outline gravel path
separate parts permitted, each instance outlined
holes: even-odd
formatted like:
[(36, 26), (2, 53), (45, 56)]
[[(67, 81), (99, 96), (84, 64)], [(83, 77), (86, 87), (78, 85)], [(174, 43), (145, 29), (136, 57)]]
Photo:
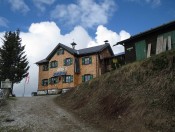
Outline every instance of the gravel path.
[(85, 124), (78, 120), (72, 115), (61, 108), (54, 103), (53, 100), (56, 96), (51, 95), (53, 96), (46, 96), (26, 97), (18, 97), (17, 100), (10, 100), (8, 105), (0, 108), (0, 131), (7, 131), (12, 129), (12, 128), (19, 131), (44, 132), (94, 132), (98, 131), (96, 130), (90, 126)]

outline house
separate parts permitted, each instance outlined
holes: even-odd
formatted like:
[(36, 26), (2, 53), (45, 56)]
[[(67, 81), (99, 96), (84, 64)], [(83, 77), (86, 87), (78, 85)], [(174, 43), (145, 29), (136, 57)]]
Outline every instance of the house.
[(136, 61), (142, 60), (151, 56), (154, 55), (158, 54), (167, 50), (170, 50), (175, 48), (175, 21), (173, 21), (166, 24), (160, 26), (138, 34), (133, 36), (128, 39), (121, 41), (113, 46), (118, 45), (120, 44), (124, 46), (125, 50), (125, 62), (128, 63)]
[(35, 63), (39, 66), (38, 85), (38, 91), (41, 95), (45, 92), (49, 93), (53, 93), (53, 90), (69, 89), (75, 87), (83, 82), (85, 82), (101, 75), (102, 73), (102, 60), (107, 57), (110, 57), (114, 55), (110, 45), (108, 44), (110, 43), (105, 43), (105, 44), (89, 48), (88, 48), (77, 50), (75, 48), (76, 43), (72, 43), (72, 48), (69, 47), (60, 43), (59, 43), (48, 56), (44, 59)]

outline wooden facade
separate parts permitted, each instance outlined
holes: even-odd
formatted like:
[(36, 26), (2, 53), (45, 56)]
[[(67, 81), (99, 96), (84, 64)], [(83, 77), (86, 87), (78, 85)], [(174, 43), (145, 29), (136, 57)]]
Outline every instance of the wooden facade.
[(175, 47), (175, 21), (171, 21), (173, 22), (168, 23), (152, 29), (139, 34), (133, 36), (128, 39), (121, 41), (114, 45), (114, 46), (120, 44), (124, 46), (125, 48), (125, 59), (126, 63), (142, 60), (151, 56), (154, 55), (158, 54), (167, 50), (174, 49)]
[(46, 91), (56, 89), (69, 89), (75, 87), (83, 82), (90, 80), (101, 75), (102, 65), (101, 60), (105, 58), (110, 57), (114, 55), (112, 50), (109, 44), (106, 44), (94, 47), (78, 50), (73, 49), (62, 44), (58, 44), (55, 48), (46, 58), (46, 59), (40, 61), (36, 63), (39, 67), (38, 82), (38, 91)]
[(114, 55), (114, 56), (109, 57), (102, 59), (101, 60), (102, 74), (107, 73), (105, 72), (109, 72), (116, 69), (121, 67), (121, 66), (125, 65), (125, 54), (123, 51), (122, 53)]

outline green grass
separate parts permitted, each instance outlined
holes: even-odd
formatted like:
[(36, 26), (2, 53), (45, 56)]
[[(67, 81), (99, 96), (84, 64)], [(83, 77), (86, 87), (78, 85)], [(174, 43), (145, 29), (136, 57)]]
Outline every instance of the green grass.
[(79, 116), (93, 124), (97, 124), (99, 125), (108, 131), (113, 131), (111, 130), (116, 129), (119, 131), (175, 131), (175, 113), (174, 115), (175, 107), (175, 51), (172, 50), (152, 57), (143, 61), (130, 64), (124, 66), (119, 69), (103, 75), (88, 82), (82, 84), (76, 88), (61, 96), (57, 98), (57, 103), (70, 110), (71, 110)]

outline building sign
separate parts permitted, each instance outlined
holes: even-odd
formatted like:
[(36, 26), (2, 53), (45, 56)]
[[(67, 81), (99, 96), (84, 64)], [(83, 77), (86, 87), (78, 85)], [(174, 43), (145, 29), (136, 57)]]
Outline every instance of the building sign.
[(59, 67), (55, 73), (52, 75), (55, 77), (66, 75), (67, 67)]
[(57, 70), (57, 72), (66, 72), (67, 71), (67, 67), (59, 67)]

